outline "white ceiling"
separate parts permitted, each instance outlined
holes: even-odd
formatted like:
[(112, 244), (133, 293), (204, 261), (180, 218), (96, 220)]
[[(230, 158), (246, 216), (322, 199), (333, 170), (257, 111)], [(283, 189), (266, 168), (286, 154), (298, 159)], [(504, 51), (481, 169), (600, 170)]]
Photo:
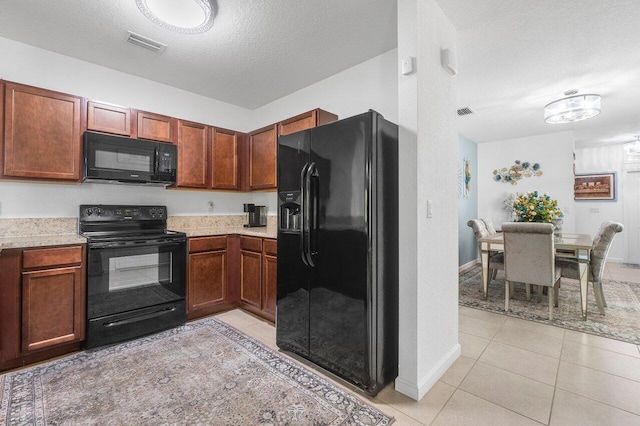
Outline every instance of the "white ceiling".
[[(145, 18), (133, 0), (0, 0), (0, 36), (129, 73), (240, 106), (253, 109), (275, 100), (396, 47), (397, 43), (396, 0), (326, 0), (316, 1), (284, 0), (212, 0), (217, 12), (212, 29), (204, 34), (184, 35), (163, 29)], [(128, 30), (168, 45), (164, 53), (156, 54), (125, 42)]]
[[(396, 0), (216, 0), (217, 13), (212, 30), (201, 35), (183, 35), (170, 32), (148, 21), (138, 10), (133, 0), (0, 0), (0, 36), (12, 39), (160, 82), (243, 107), (254, 109), (396, 47), (397, 43)], [(625, 142), (640, 134), (640, 5), (637, 0), (438, 0), (439, 5), (458, 30), (458, 107), (470, 106), (476, 114), (458, 119), (460, 133), (479, 143), (570, 130), (574, 132), (577, 147)], [(570, 89), (602, 95), (602, 114), (590, 120), (564, 125), (548, 125), (543, 122), (543, 107)], [(124, 42), (128, 29), (168, 45), (163, 53), (155, 54)]]
[[(459, 73), (458, 78), (458, 107), (469, 106), (477, 114), (458, 118), (459, 132), (477, 143), (563, 131), (573, 131), (576, 147), (621, 143), (640, 135), (640, 2), (635, 0), (438, 0), (439, 5), (457, 29)], [(570, 124), (544, 124), (543, 109), (546, 104), (563, 96), (564, 91), (575, 89), (584, 94), (594, 93), (602, 95), (602, 113), (595, 118)]]

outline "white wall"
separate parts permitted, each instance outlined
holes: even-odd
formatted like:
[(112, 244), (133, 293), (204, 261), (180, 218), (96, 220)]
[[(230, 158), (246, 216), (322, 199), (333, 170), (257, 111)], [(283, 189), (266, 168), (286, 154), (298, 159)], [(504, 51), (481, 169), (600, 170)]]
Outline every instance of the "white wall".
[[(610, 220), (620, 222), (626, 225), (625, 214), (625, 193), (628, 189), (625, 184), (625, 170), (623, 145), (615, 145), (590, 148), (576, 149), (576, 173), (594, 173), (617, 172), (617, 201), (599, 201), (579, 200), (575, 202), (576, 222), (576, 232), (595, 235), (603, 221)], [(626, 261), (629, 257), (627, 243), (630, 230), (627, 226), (624, 231), (615, 238), (610, 249), (608, 259), (616, 261)], [(636, 168), (640, 165), (631, 166)]]
[[(440, 63), (440, 52), (444, 47), (456, 51), (456, 31), (434, 0), (404, 0), (398, 2), (398, 61), (410, 55), (416, 57), (417, 73), (408, 77), (399, 75), (400, 164), (400, 239), (401, 243), (400, 260), (400, 341), (399, 376), (395, 384), (397, 390), (415, 399), (422, 398), (460, 354), (458, 339), (458, 241), (457, 164), (458, 148), (456, 114), (456, 79), (445, 72)], [(427, 203), (433, 203), (433, 217), (426, 217)]]
[[(255, 110), (251, 114), (251, 128), (256, 129), (315, 108), (320, 108), (338, 115), (339, 119), (350, 117), (373, 109), (380, 113), (389, 120), (397, 124), (398, 114), (397, 48), (305, 88)], [(275, 212), (277, 208), (277, 196), (274, 192), (257, 194), (255, 203), (267, 205), (269, 211)]]
[[(537, 190), (542, 193), (546, 192), (553, 198), (558, 200), (558, 204), (564, 214), (563, 225), (563, 231), (569, 233), (575, 232), (576, 215), (573, 197), (573, 150), (574, 144), (572, 132), (562, 132), (552, 134), (505, 140), (478, 144), (478, 217), (489, 217), (497, 227), (503, 222), (512, 220), (503, 208), (503, 200), (510, 194)], [(516, 186), (508, 183), (494, 181), (492, 171), (513, 165), (516, 160), (540, 164), (543, 175), (520, 179)]]

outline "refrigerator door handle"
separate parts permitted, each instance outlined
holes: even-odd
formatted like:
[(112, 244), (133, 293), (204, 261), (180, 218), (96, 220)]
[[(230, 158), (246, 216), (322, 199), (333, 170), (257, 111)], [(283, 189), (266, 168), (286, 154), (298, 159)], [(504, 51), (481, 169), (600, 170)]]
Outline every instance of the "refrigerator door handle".
[(308, 193), (308, 200), (307, 221), (309, 225), (306, 237), (307, 239), (307, 259), (311, 267), (315, 267), (313, 256), (317, 254), (316, 246), (317, 244), (317, 237), (318, 203), (318, 190), (319, 186), (318, 183), (319, 173), (315, 163), (313, 161), (308, 168), (306, 189)]
[(300, 212), (301, 218), (300, 222), (301, 226), (300, 227), (300, 254), (303, 262), (306, 266), (310, 266), (309, 265), (307, 257), (306, 238), (306, 229), (308, 228), (307, 221), (307, 213), (306, 211), (308, 203), (307, 198), (306, 187), (307, 177), (310, 164), (306, 163), (303, 167), (301, 171), (301, 177), (300, 181), (301, 191), (301, 201)]

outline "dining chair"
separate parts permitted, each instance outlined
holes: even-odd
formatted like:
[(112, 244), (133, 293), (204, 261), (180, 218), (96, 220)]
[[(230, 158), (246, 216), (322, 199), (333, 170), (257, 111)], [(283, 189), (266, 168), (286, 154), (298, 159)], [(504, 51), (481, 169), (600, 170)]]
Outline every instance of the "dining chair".
[(549, 319), (553, 321), (553, 309), (558, 297), (558, 291), (561, 269), (555, 266), (555, 257), (553, 225), (549, 223), (519, 222), (509, 222), (502, 225), (504, 240), (505, 301), (505, 311), (509, 310), (510, 291), (512, 282), (520, 282), (530, 285), (553, 287), (548, 290), (549, 301)]
[[(600, 227), (594, 239), (589, 261), (589, 279), (592, 283), (596, 301), (600, 314), (605, 315), (604, 309), (607, 305), (602, 286), (602, 279), (609, 250), (615, 235), (623, 230), (623, 224), (612, 221), (605, 221)], [(566, 258), (556, 258), (556, 266), (562, 269), (561, 277), (580, 280), (579, 264), (578, 260)]]
[[(472, 219), (467, 222), (467, 226), (471, 227), (477, 240), (497, 234), (490, 219)], [(492, 251), (489, 254), (489, 281), (495, 278), (498, 270), (504, 270), (504, 257), (502, 252)], [(491, 231), (487, 227), (487, 220), (491, 228)], [(481, 246), (478, 241), (478, 249), (481, 250)]]

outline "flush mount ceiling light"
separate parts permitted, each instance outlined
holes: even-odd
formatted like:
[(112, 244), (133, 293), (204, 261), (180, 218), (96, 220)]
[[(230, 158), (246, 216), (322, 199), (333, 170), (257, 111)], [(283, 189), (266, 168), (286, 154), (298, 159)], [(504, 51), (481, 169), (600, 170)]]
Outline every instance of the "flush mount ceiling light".
[(173, 31), (185, 34), (196, 34), (208, 31), (213, 26), (213, 9), (210, 0), (136, 0), (137, 6), (140, 10), (149, 20), (162, 27)]
[(592, 94), (580, 95), (576, 95), (577, 90), (573, 90), (563, 93), (566, 95), (573, 95), (555, 101), (550, 103), (544, 107), (544, 119), (545, 123), (553, 124), (564, 123), (569, 123), (583, 120), (597, 116), (601, 111), (601, 99), (600, 95)]

